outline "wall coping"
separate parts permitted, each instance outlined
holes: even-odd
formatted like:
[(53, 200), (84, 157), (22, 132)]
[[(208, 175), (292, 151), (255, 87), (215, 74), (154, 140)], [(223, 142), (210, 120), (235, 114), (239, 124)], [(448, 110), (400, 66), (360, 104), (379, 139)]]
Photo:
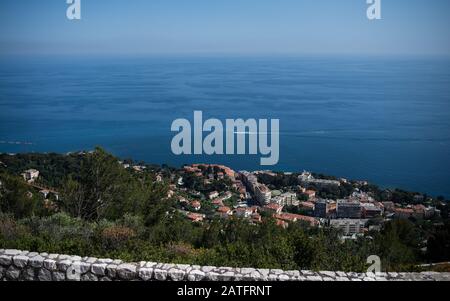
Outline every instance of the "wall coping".
[(450, 281), (450, 273), (429, 272), (413, 273), (358, 273), (348, 272), (296, 270), (286, 271), (274, 269), (236, 268), (148, 262), (143, 261), (131, 263), (105, 258), (83, 257), (72, 255), (68, 255), (41, 253), (10, 249), (0, 249), (0, 280), (9, 281), (23, 280), (28, 281), (130, 281), (134, 280), (147, 281)]

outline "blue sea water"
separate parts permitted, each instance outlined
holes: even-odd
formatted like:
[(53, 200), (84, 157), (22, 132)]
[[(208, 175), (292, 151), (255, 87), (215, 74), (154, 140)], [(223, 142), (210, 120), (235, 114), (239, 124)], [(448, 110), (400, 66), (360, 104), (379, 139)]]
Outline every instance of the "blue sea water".
[(91, 149), (98, 144), (120, 157), (176, 166), (193, 162), (214, 162), (226, 164), (236, 169), (254, 170), (264, 168), (259, 165), (260, 156), (176, 156), (171, 153), (170, 144), (173, 134), (170, 130), (171, 122), (177, 118), (193, 119), (193, 110), (202, 110), (205, 118), (280, 118), (280, 162), (272, 169), (290, 171), (308, 170), (355, 179), (365, 179), (386, 187), (396, 187), (438, 195), (450, 196), (450, 61), (445, 59), (410, 58), (288, 57), (203, 57), (101, 58), (0, 58), (0, 152), (63, 152)]

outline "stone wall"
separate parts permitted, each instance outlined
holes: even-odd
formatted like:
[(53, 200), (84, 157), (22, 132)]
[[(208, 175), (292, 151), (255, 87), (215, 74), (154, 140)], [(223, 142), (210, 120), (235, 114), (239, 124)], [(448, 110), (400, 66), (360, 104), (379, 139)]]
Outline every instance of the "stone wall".
[(450, 273), (425, 272), (421, 273), (351, 273), (327, 271), (287, 271), (272, 269), (235, 268), (156, 263), (152, 262), (126, 263), (119, 260), (75, 256), (0, 249), (0, 280), (7, 281), (23, 280), (28, 281), (99, 281), (138, 280), (147, 281), (151, 280), (162, 281), (287, 281), (381, 281), (392, 280), (396, 281), (409, 280), (432, 281), (450, 281)]

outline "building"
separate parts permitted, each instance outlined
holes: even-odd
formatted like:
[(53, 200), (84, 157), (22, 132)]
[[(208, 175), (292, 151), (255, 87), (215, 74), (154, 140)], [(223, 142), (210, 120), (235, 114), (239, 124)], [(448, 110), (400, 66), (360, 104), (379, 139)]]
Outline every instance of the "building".
[(162, 175), (158, 174), (156, 177), (156, 182), (162, 182), (163, 180), (163, 179)]
[(275, 203), (271, 203), (266, 205), (261, 209), (264, 210), (266, 212), (277, 214), (281, 213), (283, 208), (283, 206)]
[(364, 227), (367, 222), (367, 220), (359, 219), (333, 219), (331, 220), (330, 221), (330, 226), (334, 228), (338, 229), (342, 231), (344, 235), (349, 236), (363, 232)]
[(199, 201), (195, 200), (196, 201), (192, 201), (190, 204), (193, 209), (197, 211), (199, 211), (201, 208), (201, 203)]
[(205, 216), (202, 214), (195, 213), (189, 212), (188, 212), (186, 216), (193, 222), (202, 222)]
[(297, 185), (297, 187), (296, 187), (298, 192), (301, 193), (305, 193), (306, 189), (307, 188), (302, 187), (301, 185)]
[(326, 200), (322, 200), (322, 199), (314, 203), (314, 216), (317, 217), (324, 218), (328, 217), (329, 209), (329, 202)]
[(298, 198), (296, 193), (289, 192), (285, 192), (280, 196), (282, 199), (282, 205), (287, 206), (298, 206), (299, 204)]
[(242, 180), (242, 181), (247, 187), (254, 195), (257, 202), (259, 202), (262, 207), (266, 204), (270, 203), (271, 199), (271, 192), (267, 187), (266, 185), (258, 183), (258, 180), (256, 175), (252, 173), (245, 171), (240, 171), (239, 175)]
[(439, 210), (434, 207), (428, 207), (425, 209), (424, 216), (425, 219), (430, 218), (436, 215), (440, 215), (440, 210)]
[(222, 199), (218, 198), (219, 199), (215, 199), (212, 201), (212, 205), (217, 206), (215, 207), (220, 207), (224, 206)]
[(396, 211), (395, 210), (395, 205), (394, 203), (390, 201), (385, 201), (387, 202), (382, 202), (382, 203), (384, 207), (385, 211), (392, 212)]
[(413, 216), (418, 219), (423, 219), (425, 217), (425, 213), (427, 209), (424, 205), (420, 204), (416, 205), (415, 204), (412, 208), (414, 212)]
[(260, 171), (255, 171), (254, 173), (258, 175), (258, 174), (261, 175), (265, 175), (269, 177), (274, 178), (278, 175), (272, 171), (268, 170), (262, 170)]
[(285, 229), (287, 229), (289, 225), (288, 222), (285, 221), (280, 219), (276, 219), (276, 225), (281, 227)]
[(226, 191), (222, 197), (222, 200), (226, 200), (230, 199), (233, 195), (230, 191)]
[(395, 217), (405, 219), (409, 218), (414, 216), (414, 210), (410, 208), (396, 208), (394, 212), (395, 212)]
[(209, 199), (212, 200), (218, 197), (219, 195), (220, 194), (216, 191), (212, 191), (214, 192), (209, 193)]
[(308, 172), (304, 171), (298, 178), (300, 182), (303, 186), (307, 186), (311, 184), (315, 185), (315, 186), (324, 188), (329, 187), (338, 187), (342, 184), (339, 181), (335, 180), (318, 179), (314, 178), (310, 172)]
[(220, 217), (224, 218), (228, 218), (229, 216), (233, 214), (232, 210), (230, 210), (232, 209), (226, 206), (222, 206), (217, 209), (217, 213), (218, 213)]
[(368, 193), (361, 191), (358, 189), (356, 189), (349, 197), (349, 199), (353, 201), (366, 202), (373, 202), (375, 201)]
[(377, 217), (382, 216), (383, 212), (383, 210), (379, 207), (378, 207), (373, 203), (361, 203), (362, 211), (362, 216), (365, 218), (373, 218)]
[(357, 219), (361, 218), (361, 204), (358, 202), (354, 202), (346, 200), (338, 200), (337, 202), (336, 213), (338, 218), (348, 218)]
[(315, 204), (312, 202), (306, 201), (308, 202), (300, 202), (299, 206), (303, 209), (313, 211), (315, 210)]
[(262, 206), (263, 206), (270, 203), (271, 199), (271, 192), (267, 187), (267, 186), (263, 184), (260, 184), (256, 185), (254, 193), (255, 193), (255, 197), (258, 203)]
[(146, 168), (145, 166), (135, 165), (136, 166), (132, 166), (132, 169), (137, 172), (143, 172)]
[(253, 174), (249, 172), (245, 171), (243, 171), (239, 173), (239, 174), (243, 182), (251, 192), (255, 193), (255, 189), (258, 184), (258, 182), (257, 177)]
[(312, 190), (305, 190), (304, 194), (306, 195), (309, 200), (311, 200), (315, 198), (316, 196), (316, 191)]
[(336, 218), (337, 215), (336, 212), (337, 205), (335, 201), (330, 201), (328, 205), (328, 217), (332, 218)]
[(287, 222), (304, 222), (309, 223), (310, 226), (319, 226), (319, 221), (312, 217), (308, 216), (301, 215), (288, 213), (280, 213), (273, 216), (278, 220), (281, 220)]
[(246, 191), (246, 189), (243, 183), (239, 180), (235, 180), (233, 183), (232, 187), (236, 189), (239, 193), (245, 195)]
[(44, 189), (39, 191), (43, 196), (45, 200), (46, 198), (47, 200), (48, 195), (49, 197), (50, 191), (46, 189)]
[(298, 206), (299, 204), (296, 193), (288, 192), (284, 193), (283, 193), (274, 197), (272, 197), (271, 202), (276, 203), (280, 205), (287, 206)]
[[(226, 166), (222, 165), (212, 164), (193, 164), (189, 166), (184, 166), (184, 169), (186, 172), (195, 173), (198, 175), (202, 176), (203, 172), (203, 170), (207, 171), (210, 170), (215, 173), (216, 173), (218, 179), (223, 179), (225, 175), (233, 180), (235, 176), (235, 171), (230, 168)], [(214, 179), (214, 175), (213, 173), (213, 177)]]
[(197, 173), (202, 171), (197, 167), (189, 166), (188, 166), (184, 166), (184, 170), (187, 172), (192, 173)]
[(414, 195), (413, 200), (413, 201), (418, 203), (423, 202), (425, 197), (423, 195), (419, 194), (418, 195)]
[(241, 218), (250, 218), (254, 212), (252, 208), (246, 207), (239, 207), (241, 208), (236, 208), (234, 212), (234, 215)]
[(253, 213), (251, 217), (251, 221), (254, 223), (260, 223), (262, 222), (262, 218), (260, 214), (258, 213)]
[(39, 171), (35, 169), (28, 169), (21, 174), (25, 181), (29, 182), (30, 183), (34, 182), (39, 176)]

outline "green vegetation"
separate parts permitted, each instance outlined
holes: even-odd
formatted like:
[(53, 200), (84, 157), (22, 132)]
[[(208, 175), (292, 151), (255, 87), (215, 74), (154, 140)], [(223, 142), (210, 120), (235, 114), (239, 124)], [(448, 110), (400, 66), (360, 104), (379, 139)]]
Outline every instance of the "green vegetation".
[[(341, 240), (338, 231), (324, 228), (311, 228), (301, 223), (293, 223), (286, 229), (279, 227), (272, 218), (266, 217), (261, 225), (253, 225), (244, 220), (234, 218), (227, 220), (214, 219), (203, 223), (193, 223), (176, 210), (176, 199), (167, 197), (170, 183), (166, 181), (156, 182), (156, 174), (162, 174), (165, 179), (178, 179), (177, 169), (149, 166), (144, 172), (138, 172), (124, 168), (115, 157), (99, 148), (90, 153), (65, 155), (47, 154), (1, 155), (0, 160), (7, 165), (0, 170), (0, 248), (13, 248), (44, 252), (74, 254), (83, 256), (111, 257), (131, 261), (142, 260), (206, 265), (293, 269), (362, 271), (367, 268), (366, 258), (373, 254), (381, 256), (383, 268), (387, 270), (416, 270), (415, 266), (420, 263), (450, 260), (449, 244), (450, 238), (450, 226), (447, 219), (439, 226), (415, 223), (407, 220), (395, 220), (384, 224), (382, 230), (354, 240)], [(30, 186), (18, 175), (27, 168), (35, 168), (41, 171), (40, 183), (59, 191), (59, 197), (46, 202), (37, 189)], [(223, 181), (215, 180), (206, 186), (193, 177), (184, 177), (185, 183), (207, 192), (220, 189)], [(422, 252), (424, 241), (428, 243), (428, 251)], [(280, 178), (280, 182), (294, 183)]]

